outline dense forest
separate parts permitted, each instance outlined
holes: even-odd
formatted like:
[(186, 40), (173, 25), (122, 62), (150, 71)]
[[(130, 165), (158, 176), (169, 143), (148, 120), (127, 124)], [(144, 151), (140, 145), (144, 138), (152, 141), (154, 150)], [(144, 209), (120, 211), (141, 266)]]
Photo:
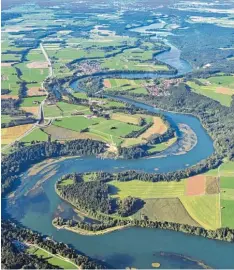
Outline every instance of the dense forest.
[[(108, 186), (105, 181), (91, 181), (85, 182), (82, 175), (75, 173), (63, 176), (56, 184), (56, 191), (64, 200), (68, 201), (78, 209), (84, 212), (93, 213), (99, 213), (110, 214), (117, 213), (120, 217), (125, 217), (133, 214), (143, 207), (144, 203), (141, 199), (132, 197), (128, 197), (121, 200), (116, 198), (111, 198), (109, 195), (110, 191)], [(73, 180), (73, 184), (63, 185), (62, 182), (67, 179)]]
[(35, 245), (47, 250), (53, 254), (58, 254), (64, 257), (69, 259), (79, 266), (80, 269), (104, 269), (108, 267), (102, 262), (93, 260), (90, 258), (78, 252), (67, 245), (63, 243), (55, 241), (45, 236), (41, 235), (23, 227), (20, 227), (16, 224), (10, 221), (2, 220), (1, 227), (2, 231), (1, 244), (1, 251), (2, 269), (58, 269), (59, 267), (49, 264), (45, 259), (39, 258), (33, 255), (29, 255), (24, 248), (26, 243)]

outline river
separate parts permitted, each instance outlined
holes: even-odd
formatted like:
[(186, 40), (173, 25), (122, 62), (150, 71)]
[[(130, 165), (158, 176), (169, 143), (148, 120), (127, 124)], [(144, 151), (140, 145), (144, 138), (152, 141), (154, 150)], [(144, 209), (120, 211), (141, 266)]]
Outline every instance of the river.
[[(212, 141), (202, 126), (197, 118), (189, 115), (165, 112), (162, 111), (167, 117), (171, 123), (177, 126), (182, 123), (190, 126), (197, 136), (197, 145), (192, 150), (182, 155), (176, 155), (172, 152), (163, 157), (146, 158), (135, 160), (119, 160), (107, 159), (103, 160), (92, 157), (73, 158), (60, 161), (54, 165), (49, 164), (42, 170), (31, 177), (27, 171), (21, 175), (21, 182), (14, 195), (3, 201), (3, 209), (4, 213), (10, 215), (26, 226), (41, 233), (52, 236), (55, 240), (70, 244), (77, 249), (92, 257), (100, 259), (105, 261), (114, 267), (119, 268), (131, 267), (142, 268), (151, 268), (151, 262), (159, 262), (163, 268), (201, 268), (201, 265), (196, 261), (201, 261), (210, 266), (216, 268), (234, 268), (234, 244), (225, 242), (207, 239), (167, 230), (140, 228), (131, 228), (110, 233), (105, 235), (93, 236), (85, 236), (64, 230), (58, 230), (52, 226), (51, 221), (59, 213), (70, 216), (75, 214), (70, 206), (59, 198), (54, 189), (54, 185), (58, 178), (66, 173), (78, 171), (80, 172), (102, 170), (111, 172), (132, 169), (142, 170), (150, 172), (165, 172), (183, 169), (196, 163), (212, 154), (214, 150)], [(157, 56), (157, 59), (167, 63), (178, 69), (180, 75), (192, 70), (190, 66), (187, 62), (180, 59), (180, 51), (172, 45), (172, 49)], [(151, 111), (161, 111), (153, 107), (136, 102), (134, 102), (135, 105)], [(77, 87), (74, 82), (73, 87)], [(129, 103), (134, 101), (127, 100)]]

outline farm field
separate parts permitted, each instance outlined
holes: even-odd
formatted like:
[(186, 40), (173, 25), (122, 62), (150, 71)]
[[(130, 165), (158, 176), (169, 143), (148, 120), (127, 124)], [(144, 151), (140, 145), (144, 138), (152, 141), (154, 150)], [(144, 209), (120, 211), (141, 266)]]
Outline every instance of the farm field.
[(50, 253), (45, 250), (38, 247), (31, 247), (26, 251), (29, 253), (37, 256), (37, 257), (46, 259), (48, 262), (49, 263), (55, 266), (58, 266), (64, 269), (77, 269), (77, 267), (72, 263), (68, 261), (67, 261), (59, 255), (55, 255)]
[[(207, 79), (196, 79), (196, 81), (196, 82), (191, 81), (186, 83), (191, 87), (192, 91), (196, 92), (196, 93), (204, 95), (219, 102), (223, 105), (229, 107), (231, 103), (232, 99), (232, 95), (234, 95), (234, 76), (219, 76), (215, 77), (211, 77)], [(199, 84), (195, 83), (199, 82)]]
[(1, 129), (2, 137), (2, 144), (6, 145), (11, 143), (15, 141), (16, 139), (20, 137), (28, 131), (34, 125), (30, 124), (25, 124), (27, 125), (21, 125), (13, 127), (5, 128)]
[(142, 209), (140, 209), (137, 213), (132, 216), (137, 219), (141, 219), (143, 217), (142, 216), (146, 215), (150, 220), (157, 221), (157, 220), (162, 221), (174, 222), (182, 224), (188, 224), (194, 226), (199, 226), (199, 224), (194, 220), (190, 216), (181, 202), (178, 198), (158, 198), (154, 199), (145, 199), (145, 204)]
[(167, 198), (176, 197), (184, 195), (185, 189), (185, 183), (184, 181), (176, 182), (160, 182), (154, 183), (150, 182), (146, 182), (138, 180), (133, 180), (131, 181), (125, 182), (117, 181), (113, 181), (109, 182), (111, 193), (113, 198), (114, 197), (124, 198), (128, 196), (134, 196), (142, 199), (159, 198)]
[(38, 128), (36, 129), (35, 129), (30, 133), (26, 136), (21, 139), (22, 142), (29, 143), (33, 141), (40, 141), (38, 142), (44, 141), (48, 141), (48, 135), (40, 129)]
[(82, 116), (76, 116), (72, 117), (69, 117), (55, 120), (53, 124), (56, 126), (57, 126), (69, 129), (80, 132), (80, 131), (100, 122), (101, 119), (99, 118), (88, 119)]
[(220, 220), (221, 220), (220, 213), (220, 206), (219, 195), (214, 194), (216, 195), (198, 196), (184, 196), (180, 197), (180, 199), (183, 204), (185, 208), (193, 219), (199, 223), (203, 228), (214, 230), (220, 227), (221, 227)]
[[(10, 66), (3, 66), (5, 67), (1, 67), (2, 72), (1, 81), (1, 88), (10, 90), (10, 94), (9, 92), (8, 96), (14, 98), (18, 98), (20, 85), (19, 84), (20, 80), (17, 75), (16, 69), (14, 67)], [(4, 97), (3, 95), (2, 97)]]
[(38, 105), (46, 98), (44, 97), (26, 97), (28, 98), (24, 98), (22, 104), (21, 102), (21, 107), (36, 107), (36, 105)]
[(106, 68), (110, 70), (124, 70), (133, 71), (146, 72), (167, 71), (169, 70), (167, 66), (163, 64), (158, 64), (153, 61), (153, 55), (154, 51), (147, 51), (147, 52), (141, 49), (135, 48), (133, 49), (127, 49), (122, 53), (110, 58), (106, 58), (105, 61), (100, 61), (101, 63), (101, 67), (105, 69)]
[(103, 83), (105, 88), (104, 89), (104, 90), (109, 92), (116, 91), (124, 92), (144, 94), (148, 94), (148, 92), (145, 86), (153, 82), (150, 80), (137, 80), (121, 79), (117, 79), (113, 78), (111, 79), (104, 79)]

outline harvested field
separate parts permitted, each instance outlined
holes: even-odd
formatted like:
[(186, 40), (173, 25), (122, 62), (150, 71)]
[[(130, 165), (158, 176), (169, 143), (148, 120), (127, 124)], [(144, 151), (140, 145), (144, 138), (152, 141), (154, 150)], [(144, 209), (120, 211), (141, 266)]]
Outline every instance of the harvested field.
[(33, 87), (32, 87), (27, 90), (27, 96), (42, 96), (46, 95), (46, 91), (43, 89), (39, 87), (35, 87), (37, 86)]
[(216, 93), (219, 93), (227, 95), (234, 95), (234, 89), (232, 89), (224, 87), (217, 87), (216, 89)]
[(186, 184), (186, 191), (185, 195), (191, 196), (196, 195), (204, 195), (206, 190), (206, 177), (203, 175), (198, 175), (191, 177), (187, 179)]
[(52, 125), (48, 126), (49, 127), (44, 128), (44, 130), (47, 134), (51, 135), (51, 139), (54, 140), (60, 140), (64, 141), (65, 140), (84, 139), (90, 139), (102, 141), (102, 137), (101, 139), (98, 135), (87, 133), (89, 132), (83, 133), (81, 133), (71, 130), (65, 128)]
[(205, 195), (203, 196), (186, 196), (180, 197), (180, 199), (183, 204), (185, 208), (193, 219), (206, 229), (214, 230), (218, 228), (220, 228), (221, 224), (220, 223), (220, 210), (219, 195)]
[(208, 194), (218, 194), (220, 191), (220, 186), (219, 179), (218, 177), (206, 176), (206, 183), (205, 187), (207, 195)]
[(103, 81), (104, 87), (109, 88), (111, 88), (111, 84), (109, 79), (104, 79), (104, 83)]
[(116, 120), (123, 122), (132, 124), (137, 125), (141, 124), (140, 123), (140, 117), (135, 115), (129, 115), (122, 113), (113, 113), (111, 117), (111, 119)]
[(188, 224), (194, 226), (199, 226), (199, 224), (190, 217), (190, 216), (181, 202), (178, 198), (159, 198), (155, 199), (147, 199), (146, 198), (144, 207), (136, 214), (133, 216), (140, 219), (142, 215), (146, 215), (150, 220), (157, 221), (165, 221), (178, 223), (183, 224)]
[(28, 63), (27, 66), (29, 68), (35, 68), (39, 69), (48, 68), (48, 62), (44, 61), (36, 61), (34, 62)]
[(33, 107), (21, 107), (21, 109), (27, 112), (37, 116), (38, 115), (39, 107), (37, 106)]
[(160, 117), (153, 117), (153, 125), (142, 134), (138, 137), (140, 138), (145, 139), (151, 138), (149, 137), (153, 135), (154, 134), (163, 134), (167, 131), (167, 127), (163, 121)]
[(17, 99), (20, 98), (16, 95), (1, 95), (1, 99)]
[(16, 126), (14, 127), (4, 128), (1, 130), (2, 134), (2, 144), (9, 144), (13, 142), (18, 138), (20, 137), (28, 131), (33, 125), (31, 124), (28, 124), (24, 125)]

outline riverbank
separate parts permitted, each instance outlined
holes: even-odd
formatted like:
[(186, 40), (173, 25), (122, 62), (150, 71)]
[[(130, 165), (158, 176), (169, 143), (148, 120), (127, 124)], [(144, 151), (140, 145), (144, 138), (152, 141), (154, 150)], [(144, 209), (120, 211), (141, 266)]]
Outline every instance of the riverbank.
[(95, 231), (89, 231), (82, 229), (81, 229), (77, 227), (72, 227), (68, 225), (64, 225), (60, 226), (54, 223), (56, 222), (52, 221), (52, 225), (58, 229), (63, 229), (67, 230), (83, 235), (90, 236), (94, 236), (101, 235), (109, 233), (116, 231), (121, 230), (128, 228), (133, 227), (133, 225), (129, 225), (117, 226), (113, 227), (98, 231), (94, 232)]

